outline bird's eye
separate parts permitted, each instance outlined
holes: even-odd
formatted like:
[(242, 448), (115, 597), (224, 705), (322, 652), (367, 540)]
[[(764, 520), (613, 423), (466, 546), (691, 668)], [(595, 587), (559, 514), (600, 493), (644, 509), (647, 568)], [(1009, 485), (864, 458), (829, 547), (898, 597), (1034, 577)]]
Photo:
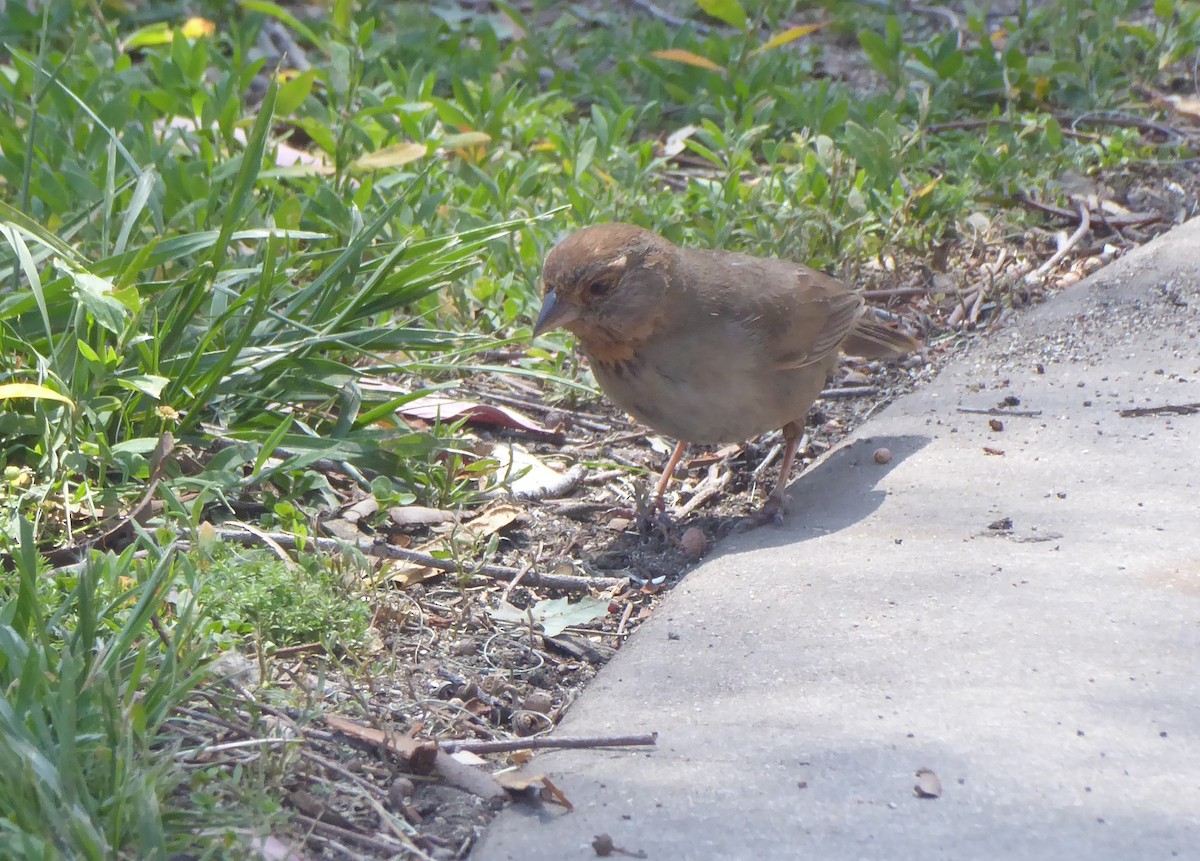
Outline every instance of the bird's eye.
[(598, 298), (607, 294), (610, 290), (613, 282), (597, 280), (590, 283), (587, 288), (588, 295), (593, 298)]

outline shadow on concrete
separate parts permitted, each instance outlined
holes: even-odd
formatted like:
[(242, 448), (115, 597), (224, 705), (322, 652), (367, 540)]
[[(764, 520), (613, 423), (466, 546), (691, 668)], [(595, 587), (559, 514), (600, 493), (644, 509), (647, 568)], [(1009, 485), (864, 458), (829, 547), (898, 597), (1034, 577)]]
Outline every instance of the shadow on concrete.
[[(877, 486), (890, 472), (931, 442), (931, 438), (923, 435), (894, 435), (858, 439), (835, 450), (808, 470), (789, 487), (790, 511), (781, 526), (763, 528), (757, 536), (765, 547), (805, 540), (847, 528), (871, 515), (882, 505), (888, 494)], [(885, 464), (875, 462), (873, 453), (884, 447), (891, 453), (891, 460)]]

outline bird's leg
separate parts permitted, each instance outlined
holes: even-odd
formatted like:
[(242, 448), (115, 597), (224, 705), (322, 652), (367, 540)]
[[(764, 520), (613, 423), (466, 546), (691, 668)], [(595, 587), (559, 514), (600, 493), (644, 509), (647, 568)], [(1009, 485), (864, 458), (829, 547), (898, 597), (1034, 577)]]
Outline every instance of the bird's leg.
[(688, 444), (684, 441), (679, 441), (676, 446), (657, 484), (654, 499), (654, 508), (663, 509), (663, 498), (667, 485), (684, 453)]
[(802, 423), (793, 421), (786, 424), (782, 429), (784, 440), (784, 454), (778, 480), (764, 506), (764, 511), (771, 513), (781, 513), (786, 510), (786, 496), (785, 492), (797, 451), (798, 445), (803, 436), (804, 427)]

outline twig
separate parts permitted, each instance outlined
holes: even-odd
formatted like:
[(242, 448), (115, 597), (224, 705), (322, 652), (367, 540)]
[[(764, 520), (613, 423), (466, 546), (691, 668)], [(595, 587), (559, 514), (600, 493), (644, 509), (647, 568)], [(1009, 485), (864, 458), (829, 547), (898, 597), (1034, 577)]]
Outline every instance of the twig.
[(732, 471), (727, 468), (721, 469), (723, 462), (709, 466), (707, 475), (694, 494), (686, 503), (675, 509), (674, 514), (677, 518), (682, 519), (708, 500), (717, 495), (731, 481)]
[(1048, 260), (1031, 273), (1024, 277), (1027, 282), (1034, 281), (1044, 276), (1066, 256), (1081, 241), (1083, 237), (1090, 229), (1091, 223), (1089, 210), (1085, 204), (1079, 204), (1080, 223), (1076, 230)]
[(924, 287), (904, 287), (902, 288), (894, 288), (862, 291), (862, 296), (868, 300), (878, 300), (891, 298), (924, 295), (928, 293), (928, 288)]
[(984, 408), (962, 407), (957, 407), (957, 412), (962, 413), (995, 416), (1028, 417), (1037, 417), (1042, 415), (1042, 410), (1016, 410), (1001, 408)]
[[(1123, 228), (1144, 226), (1162, 221), (1163, 216), (1159, 213), (1149, 213), (1142, 215), (1115, 215), (1103, 214), (1099, 225), (1114, 233)], [(1073, 223), (1079, 223), (1080, 217), (1078, 210), (1071, 210), (1049, 204), (1026, 195), (1018, 195), (1015, 200), (1021, 204), (1041, 213)]]
[[(439, 558), (429, 554), (367, 539), (356, 542), (344, 542), (334, 539), (309, 537), (302, 539), (284, 533), (269, 533), (270, 537), (282, 547), (293, 550), (301, 544), (330, 553), (339, 553), (347, 546), (355, 547), (365, 555), (375, 558), (399, 559), (454, 574), (464, 570), (460, 564), (452, 560)], [(530, 571), (522, 579), (526, 586), (561, 589), (567, 591), (585, 591), (592, 588), (603, 590), (620, 586), (628, 582), (626, 578), (602, 577), (581, 577), (569, 575), (542, 574)], [(467, 573), (498, 579), (512, 579), (521, 569), (485, 563), (472, 567)], [(259, 537), (243, 530), (217, 529), (217, 537), (224, 541), (252, 545), (259, 541)]]
[(1140, 417), (1160, 415), (1188, 415), (1200, 413), (1200, 402), (1185, 404), (1170, 404), (1158, 406), (1133, 408), (1119, 410), (1118, 414), (1122, 417)]
[[(924, 130), (930, 134), (936, 134), (947, 131), (961, 130), (966, 131), (998, 125), (1025, 125), (1024, 121), (1003, 117), (981, 119), (967, 119), (927, 125)], [(1076, 139), (1087, 140), (1096, 140), (1098, 135), (1066, 128), (1060, 129), (1064, 136)]]
[(409, 848), (404, 844), (390, 840), (386, 840), (364, 834), (319, 820), (308, 815), (296, 812), (292, 814), (292, 818), (316, 832), (372, 849), (378, 852), (387, 853), (387, 857), (392, 857)]
[(311, 750), (305, 748), (300, 750), (300, 755), (324, 769), (356, 784), (361, 788), (382, 798), (386, 798), (388, 794), (385, 790), (337, 763), (327, 759)]
[(626, 627), (634, 609), (634, 601), (627, 601), (614, 636), (619, 638), (624, 635)]
[(846, 399), (850, 398), (872, 396), (878, 393), (878, 388), (873, 386), (845, 386), (821, 390), (820, 397), (823, 399)]
[(977, 324), (984, 300), (990, 291), (985, 291), (981, 289), (976, 294), (975, 300), (967, 317), (968, 322), (973, 325)]
[(507, 603), (509, 595), (531, 569), (532, 565), (526, 564), (520, 568), (517, 574), (513, 576), (503, 591), (501, 597), (501, 603)]
[(439, 747), (446, 752), (467, 751), (475, 753), (498, 753), (529, 749), (580, 749), (606, 747), (641, 746), (656, 746), (658, 733), (654, 733), (639, 735), (578, 737), (537, 737), (520, 739), (487, 741), (457, 740), (439, 742)]

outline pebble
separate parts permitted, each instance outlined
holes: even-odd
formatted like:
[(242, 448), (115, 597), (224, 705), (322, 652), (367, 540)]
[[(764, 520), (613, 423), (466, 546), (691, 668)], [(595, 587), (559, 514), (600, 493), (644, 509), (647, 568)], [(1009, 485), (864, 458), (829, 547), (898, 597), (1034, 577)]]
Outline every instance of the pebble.
[(684, 554), (689, 560), (697, 560), (704, 556), (707, 550), (708, 541), (704, 532), (698, 527), (693, 526), (686, 530), (680, 538), (680, 544)]

